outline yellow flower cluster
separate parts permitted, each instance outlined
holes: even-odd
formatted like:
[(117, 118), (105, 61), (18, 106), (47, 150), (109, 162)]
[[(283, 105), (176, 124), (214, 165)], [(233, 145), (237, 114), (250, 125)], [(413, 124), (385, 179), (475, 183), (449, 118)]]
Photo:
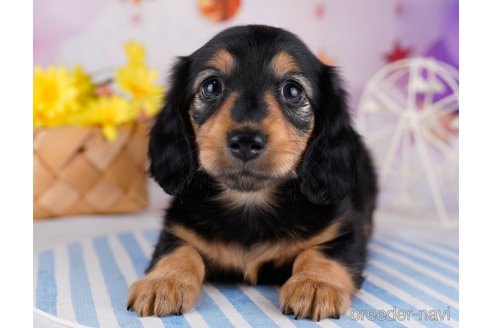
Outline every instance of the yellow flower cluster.
[(143, 46), (131, 40), (124, 46), (128, 59), (127, 64), (116, 71), (113, 88), (109, 86), (103, 86), (110, 91), (97, 92), (98, 86), (92, 82), (91, 78), (80, 66), (76, 66), (71, 72), (64, 67), (50, 67), (45, 70), (39, 67), (34, 69), (33, 102), (33, 115), (34, 127), (50, 127), (62, 125), (101, 125), (104, 136), (109, 140), (115, 140), (117, 136), (117, 125), (131, 122), (142, 117), (148, 117), (154, 115), (162, 107), (164, 88), (155, 84), (159, 72), (149, 69), (145, 64), (145, 51)]
[(124, 46), (129, 59), (127, 66), (122, 67), (117, 70), (115, 79), (118, 87), (132, 96), (134, 101), (140, 106), (145, 109), (148, 115), (154, 115), (160, 108), (162, 100), (163, 88), (154, 84), (158, 75), (158, 71), (149, 69), (144, 63), (145, 52), (143, 47), (135, 42), (131, 41)]

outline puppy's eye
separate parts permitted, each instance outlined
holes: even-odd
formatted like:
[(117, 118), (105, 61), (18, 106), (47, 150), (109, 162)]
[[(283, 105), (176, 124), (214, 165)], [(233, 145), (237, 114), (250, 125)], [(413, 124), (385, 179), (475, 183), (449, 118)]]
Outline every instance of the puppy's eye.
[(284, 98), (290, 102), (296, 103), (299, 102), (302, 98), (303, 93), (302, 89), (297, 83), (293, 82), (288, 82), (281, 88), (281, 93)]
[(222, 91), (222, 84), (218, 79), (214, 78), (210, 78), (205, 81), (202, 85), (201, 90), (202, 96), (206, 99), (211, 99), (216, 97), (220, 95)]

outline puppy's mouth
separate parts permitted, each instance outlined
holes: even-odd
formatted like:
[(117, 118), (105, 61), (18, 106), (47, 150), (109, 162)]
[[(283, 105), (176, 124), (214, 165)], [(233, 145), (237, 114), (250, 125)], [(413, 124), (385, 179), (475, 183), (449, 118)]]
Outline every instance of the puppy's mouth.
[(248, 192), (257, 191), (262, 189), (268, 186), (273, 182), (278, 179), (270, 175), (261, 172), (243, 169), (244, 170), (234, 170), (222, 172), (215, 177), (227, 187), (231, 189), (243, 192)]

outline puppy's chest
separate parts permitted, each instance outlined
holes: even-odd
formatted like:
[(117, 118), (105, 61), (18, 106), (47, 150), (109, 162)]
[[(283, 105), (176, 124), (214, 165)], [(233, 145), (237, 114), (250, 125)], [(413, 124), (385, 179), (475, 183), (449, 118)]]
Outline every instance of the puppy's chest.
[(194, 247), (200, 252), (207, 262), (216, 267), (234, 271), (242, 274), (245, 280), (255, 284), (258, 279), (258, 272), (261, 266), (266, 263), (271, 263), (275, 269), (292, 262), (298, 254), (304, 250), (320, 245), (334, 239), (337, 235), (338, 231), (338, 223), (335, 223), (309, 238), (299, 239), (281, 239), (273, 241), (264, 241), (245, 246), (233, 241), (207, 240), (194, 231), (181, 225), (175, 225), (172, 229), (172, 233)]

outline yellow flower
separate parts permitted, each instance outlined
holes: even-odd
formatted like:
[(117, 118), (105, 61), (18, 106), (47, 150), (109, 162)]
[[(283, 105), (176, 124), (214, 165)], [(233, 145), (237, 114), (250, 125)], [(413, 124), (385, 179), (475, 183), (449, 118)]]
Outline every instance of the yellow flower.
[(118, 96), (114, 95), (107, 97), (96, 94), (96, 87), (89, 76), (80, 66), (76, 66), (70, 74), (65, 67), (56, 68), (50, 67), (46, 70), (36, 67), (34, 73), (34, 84), (33, 119), (34, 126), (77, 125), (101, 125), (106, 138), (113, 141), (117, 136), (117, 125), (133, 121), (141, 114), (150, 116), (154, 114), (160, 109), (163, 98), (163, 87), (154, 84), (159, 73), (155, 70), (151, 70), (144, 64), (145, 52), (143, 45), (133, 41), (125, 43), (125, 51), (128, 57), (128, 64), (117, 70), (114, 80), (116, 84), (125, 94)]
[(50, 66), (46, 71), (37, 66), (34, 71), (33, 84), (33, 112), (34, 126), (51, 126), (63, 124), (71, 111), (75, 108), (77, 103), (78, 91), (75, 85), (74, 80), (65, 67), (56, 68)]
[(159, 72), (152, 70), (144, 66), (125, 66), (117, 69), (115, 80), (118, 87), (127, 92), (132, 96), (132, 100), (136, 101), (145, 111), (147, 115), (153, 115), (159, 110), (162, 102), (164, 89), (160, 86), (154, 84)]
[(138, 108), (121, 96), (114, 95), (110, 97), (100, 97), (89, 102), (85, 111), (77, 120), (78, 124), (87, 125), (101, 125), (104, 136), (111, 141), (115, 140), (117, 136), (117, 131), (116, 126), (120, 124), (128, 123), (134, 120), (138, 112)]
[(92, 83), (91, 78), (82, 68), (79, 64), (73, 69), (72, 76), (73, 76), (75, 85), (79, 91), (78, 101), (81, 105), (96, 95), (95, 90), (95, 85)]
[(144, 65), (145, 52), (144, 47), (140, 44), (132, 40), (131, 40), (124, 45), (125, 51), (128, 57), (129, 63), (129, 65), (133, 66), (137, 66)]

